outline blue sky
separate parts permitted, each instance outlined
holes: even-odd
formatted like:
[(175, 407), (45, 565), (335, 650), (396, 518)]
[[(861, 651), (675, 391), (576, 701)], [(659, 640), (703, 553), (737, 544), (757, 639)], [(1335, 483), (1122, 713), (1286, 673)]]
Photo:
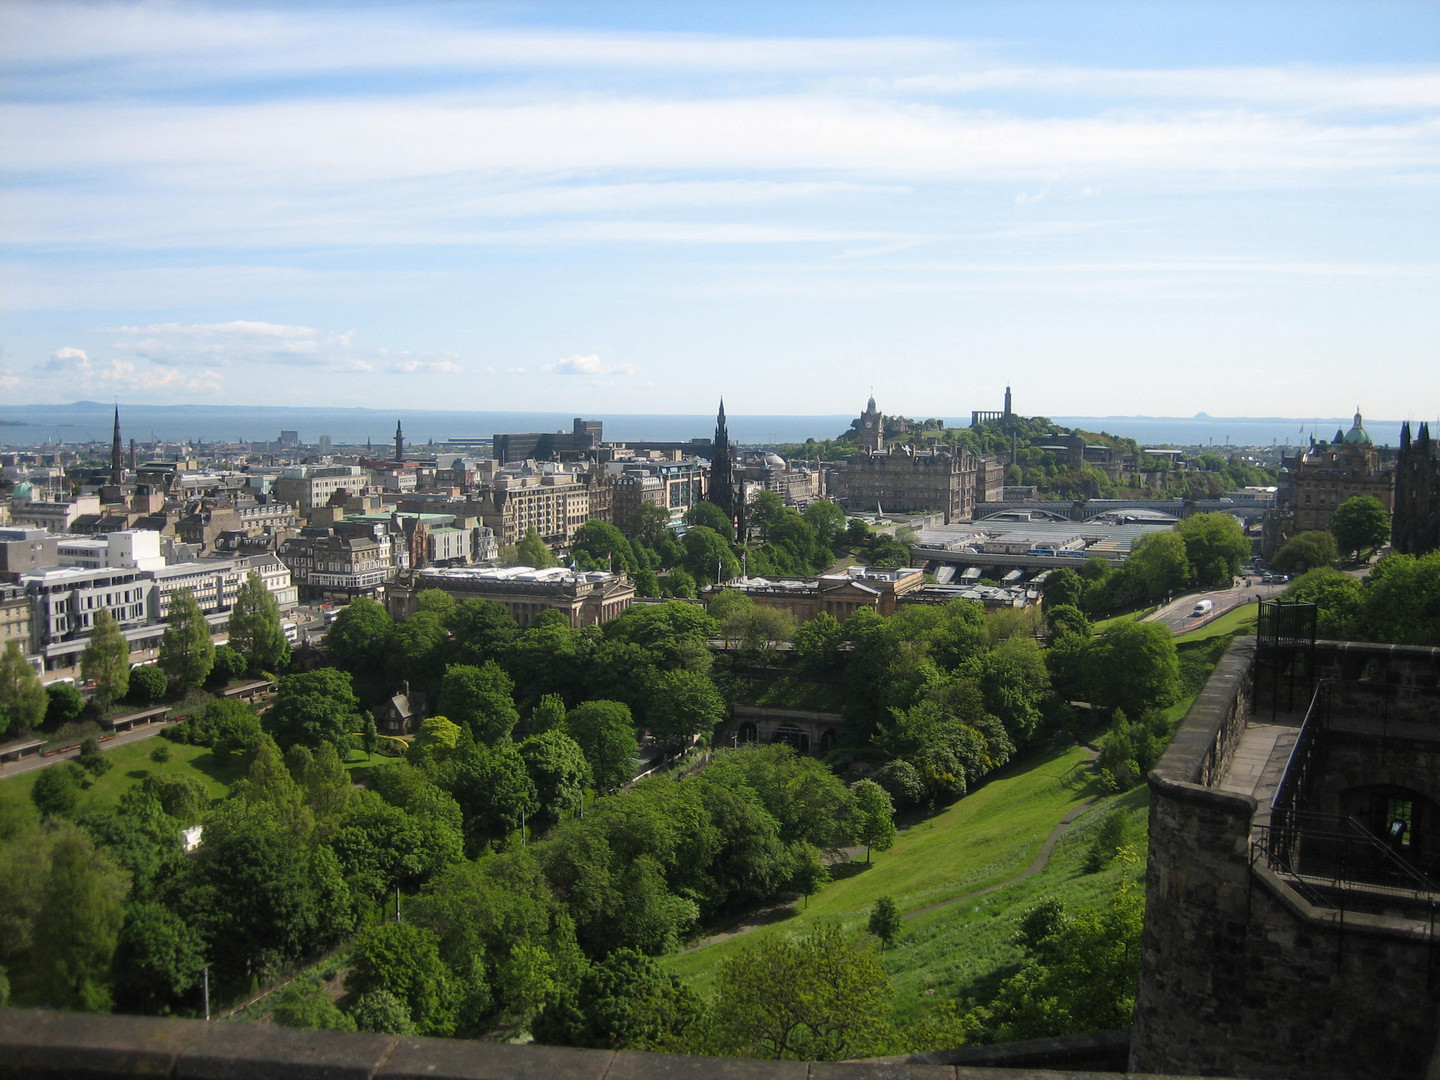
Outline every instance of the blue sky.
[(857, 412), (871, 390), (885, 412), (948, 416), (996, 406), (1008, 382), (1022, 411), (1055, 415), (1345, 415), (1358, 402), (1372, 417), (1436, 419), (1440, 405), (1440, 4), (602, 3), (35, 4), (6, 0), (0, 21), (0, 401), (319, 404), (593, 413), (706, 413), (721, 394), (736, 414)]

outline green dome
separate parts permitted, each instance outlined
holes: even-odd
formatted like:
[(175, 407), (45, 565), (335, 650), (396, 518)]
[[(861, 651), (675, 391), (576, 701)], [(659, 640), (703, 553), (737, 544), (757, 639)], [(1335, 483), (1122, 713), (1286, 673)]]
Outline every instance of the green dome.
[(1366, 446), (1373, 445), (1373, 441), (1363, 426), (1361, 414), (1358, 409), (1354, 416), (1352, 428), (1344, 436), (1343, 440), (1346, 445), (1362, 445)]
[(30, 482), (21, 480), (14, 488), (12, 497), (17, 500), (28, 500), (32, 499), (33, 488)]

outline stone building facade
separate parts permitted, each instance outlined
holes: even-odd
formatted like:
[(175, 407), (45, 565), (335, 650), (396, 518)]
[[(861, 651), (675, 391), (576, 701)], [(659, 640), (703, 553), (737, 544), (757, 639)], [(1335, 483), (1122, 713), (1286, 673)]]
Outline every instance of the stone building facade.
[(1428, 423), (1421, 422), (1415, 438), (1411, 438), (1409, 421), (1402, 425), (1399, 452), (1395, 466), (1392, 544), (1395, 551), (1413, 555), (1423, 554), (1440, 549), (1440, 443), (1431, 437)]
[(1352, 497), (1366, 495), (1375, 497), (1388, 513), (1392, 511), (1394, 471), (1381, 458), (1357, 411), (1349, 432), (1337, 432), (1335, 440), (1329, 443), (1316, 443), (1284, 463), (1277, 500), (1280, 512), (1285, 518), (1284, 535), (1288, 537), (1307, 531), (1323, 531), (1329, 528), (1336, 507)]
[(472, 599), (489, 599), (503, 604), (521, 627), (527, 627), (541, 612), (554, 610), (563, 613), (575, 628), (600, 625), (628, 610), (635, 598), (635, 588), (626, 576), (602, 571), (580, 572), (560, 567), (542, 569), (520, 566), (499, 568), (429, 568), (400, 575), (387, 593), (386, 604), (392, 616), (401, 621), (416, 612), (418, 593), (437, 587), (461, 602)]

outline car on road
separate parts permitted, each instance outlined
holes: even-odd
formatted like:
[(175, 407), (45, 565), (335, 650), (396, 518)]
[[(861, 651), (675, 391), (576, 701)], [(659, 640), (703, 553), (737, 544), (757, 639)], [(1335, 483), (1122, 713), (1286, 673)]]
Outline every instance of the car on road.
[(1191, 612), (1192, 617), (1207, 615), (1213, 611), (1213, 600), (1205, 599), (1197, 602)]

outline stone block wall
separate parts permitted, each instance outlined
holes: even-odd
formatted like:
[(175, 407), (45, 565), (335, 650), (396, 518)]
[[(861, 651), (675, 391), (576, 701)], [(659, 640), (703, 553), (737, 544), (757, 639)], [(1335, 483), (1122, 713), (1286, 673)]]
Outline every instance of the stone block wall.
[[(1401, 919), (1312, 908), (1263, 865), (1250, 866), (1250, 836), (1255, 799), (1214, 788), (1253, 710), (1254, 642), (1238, 642), (1226, 654), (1150, 777), (1150, 828), (1146, 915), (1130, 1062), (1131, 1071), (1251, 1077), (1423, 1077), (1435, 1046), (1440, 994), (1440, 957), (1428, 930)], [(1387, 654), (1381, 666), (1410, 685), (1422, 685), (1439, 651), (1425, 650), (1432, 657)], [(1370, 664), (1385, 647), (1341, 646), (1322, 660), (1332, 670)]]

